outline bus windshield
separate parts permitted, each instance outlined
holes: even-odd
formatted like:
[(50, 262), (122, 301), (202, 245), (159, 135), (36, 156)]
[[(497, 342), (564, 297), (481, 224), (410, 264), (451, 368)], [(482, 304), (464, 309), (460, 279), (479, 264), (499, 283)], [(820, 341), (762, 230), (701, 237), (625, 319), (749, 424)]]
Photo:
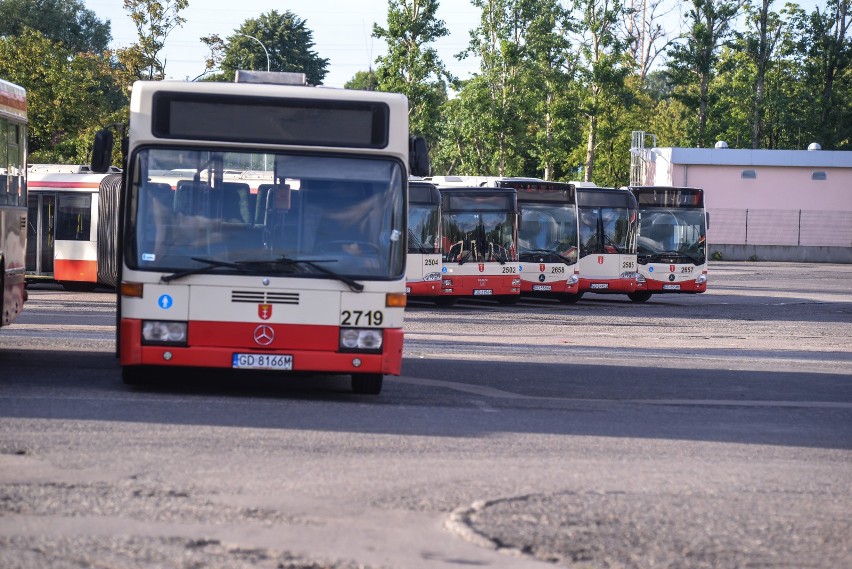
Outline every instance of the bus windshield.
[(444, 228), (443, 243), (443, 256), (445, 261), (451, 262), (455, 261), (460, 263), (494, 261), (504, 263), (515, 259), (515, 249), (514, 242), (516, 214), (509, 212), (496, 212), (482, 211), (478, 212), (447, 212), (443, 213)]
[(705, 256), (706, 234), (705, 216), (702, 209), (679, 209), (674, 211), (665, 209), (663, 210), (643, 210), (640, 214), (640, 224), (637, 251), (640, 257), (650, 258), (661, 255), (683, 255), (696, 264), (703, 264)]
[(405, 241), (404, 196), (405, 173), (403, 163), (389, 158), (280, 153), (224, 152), (175, 147), (142, 149), (135, 155), (125, 246), (125, 262), (132, 269), (189, 274), (197, 268), (200, 272), (258, 272), (328, 278), (329, 274), (359, 278), (400, 278), (404, 270)]
[(577, 261), (577, 222), (573, 206), (561, 206), (553, 204), (522, 203), (522, 211), (518, 239), (520, 261), (527, 261), (540, 258), (546, 254), (555, 254), (560, 257), (556, 261), (573, 263)]
[(438, 241), (440, 218), (439, 204), (423, 204), (409, 203), (409, 234), (408, 253), (438, 253)]
[(581, 257), (591, 254), (612, 253), (634, 253), (634, 244), (631, 238), (631, 227), (635, 213), (626, 207), (597, 207), (581, 206), (579, 211), (580, 217), (580, 231)]

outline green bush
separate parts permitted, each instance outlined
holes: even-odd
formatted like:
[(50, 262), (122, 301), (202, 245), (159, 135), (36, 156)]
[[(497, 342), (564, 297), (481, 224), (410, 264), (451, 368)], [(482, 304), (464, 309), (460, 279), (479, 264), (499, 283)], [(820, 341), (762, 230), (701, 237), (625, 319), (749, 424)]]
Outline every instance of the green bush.
[(711, 259), (715, 261), (721, 261), (723, 257), (722, 258), (722, 254), (720, 251), (716, 251), (711, 254)]

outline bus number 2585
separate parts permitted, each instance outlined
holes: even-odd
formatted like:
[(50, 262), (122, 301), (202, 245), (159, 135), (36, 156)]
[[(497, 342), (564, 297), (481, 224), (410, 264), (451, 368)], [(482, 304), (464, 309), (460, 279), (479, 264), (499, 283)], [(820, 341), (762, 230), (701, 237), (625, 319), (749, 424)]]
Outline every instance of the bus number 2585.
[(341, 314), (341, 326), (380, 326), (383, 321), (383, 312), (378, 310), (373, 311), (349, 310), (344, 310)]

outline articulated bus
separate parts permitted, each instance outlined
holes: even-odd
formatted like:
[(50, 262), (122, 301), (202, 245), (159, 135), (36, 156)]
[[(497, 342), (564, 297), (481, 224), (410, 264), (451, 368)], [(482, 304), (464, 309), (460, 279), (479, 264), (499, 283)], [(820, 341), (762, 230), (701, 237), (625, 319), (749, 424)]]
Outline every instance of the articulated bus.
[[(380, 393), (385, 374), (399, 375), (402, 357), (407, 221), (407, 178), (410, 157), (415, 175), (428, 174), (428, 160), (422, 139), (408, 137), (408, 102), (402, 94), (307, 87), (302, 74), (237, 71), (237, 82), (136, 82), (132, 88), (119, 248), (118, 354), (125, 383), (146, 383), (162, 368), (223, 368), (277, 373), (282, 380), (292, 372), (348, 374), (355, 393)], [(254, 216), (244, 187), (226, 181), (225, 171), (246, 169), (251, 163), (266, 163), (272, 174), (271, 183), (257, 199)], [(102, 131), (95, 141), (93, 168), (102, 171), (111, 161), (112, 132)], [(165, 170), (178, 170), (186, 175), (174, 185), (154, 179)]]
[[(101, 194), (101, 185), (110, 174), (94, 173), (88, 166), (78, 165), (36, 164), (28, 167), (28, 241), (26, 261), (28, 281), (35, 282), (46, 280), (56, 281), (68, 290), (92, 290), (100, 283), (115, 286), (115, 263), (103, 263), (115, 255), (114, 238), (118, 205), (117, 190), (109, 197), (110, 185)], [(103, 276), (107, 267), (111, 267), (112, 277)], [(99, 234), (105, 235), (107, 239), (98, 239)], [(112, 168), (113, 174), (121, 171), (116, 168)]]
[(501, 178), (495, 183), (499, 187), (508, 187), (516, 190), (520, 213), (518, 245), (520, 263), (521, 295), (553, 296), (565, 303), (574, 303), (580, 298), (579, 289), (578, 241), (579, 231), (576, 192), (573, 184), (521, 178)]
[(639, 223), (637, 253), (637, 264), (639, 273), (644, 280), (644, 287), (630, 296), (633, 300), (641, 302), (649, 299), (652, 294), (669, 293), (702, 293), (706, 291), (707, 281), (707, 262), (706, 241), (707, 219), (702, 188), (633, 186), (628, 188), (636, 198), (638, 205)]
[(448, 306), (454, 304), (461, 297), (493, 298), (503, 303), (514, 303), (519, 299), (521, 282), (517, 246), (518, 205), (516, 191), (511, 188), (481, 187), (441, 187), (441, 213), (443, 232), (441, 238), (442, 270), (442, 296), (435, 300), (438, 304)]
[(635, 196), (626, 189), (606, 188), (579, 184), (576, 188), (580, 226), (579, 267), (580, 274), (578, 294), (582, 295), (587, 292), (610, 294), (626, 294), (633, 300), (639, 300), (632, 296), (641, 286), (637, 270), (636, 242), (637, 236), (637, 206)]
[(0, 326), (10, 325), (23, 309), (27, 296), (25, 285), (25, 261), (27, 234), (27, 195), (26, 174), (27, 152), (27, 109), (25, 89), (15, 84), (0, 80), (0, 176), (0, 292), (2, 296), (2, 314), (0, 318)]
[(441, 228), (440, 193), (435, 185), (422, 181), (409, 181), (408, 237), (408, 249), (406, 267), (406, 292), (409, 297), (427, 297), (436, 298), (441, 295)]

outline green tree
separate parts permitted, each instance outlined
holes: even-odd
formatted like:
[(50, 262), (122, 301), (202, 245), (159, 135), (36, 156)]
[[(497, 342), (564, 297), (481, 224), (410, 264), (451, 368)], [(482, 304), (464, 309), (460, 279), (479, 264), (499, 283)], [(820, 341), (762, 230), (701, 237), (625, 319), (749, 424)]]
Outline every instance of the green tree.
[(90, 52), (100, 54), (107, 50), (111, 38), (110, 21), (102, 21), (79, 0), (0, 0), (0, 37), (21, 36), (25, 28), (31, 28), (38, 31), (51, 40), (62, 43), (72, 53)]
[(224, 40), (214, 34), (200, 39), (211, 48), (211, 56), (207, 64), (208, 70), (218, 69), (218, 73), (211, 75), (206, 79), (232, 81), (237, 70), (250, 70), (291, 72), (304, 73), (309, 84), (320, 85), (328, 72), (329, 59), (320, 57), (314, 49), (313, 31), (308, 28), (306, 20), (300, 18), (291, 11), (280, 12), (274, 10), (262, 14), (257, 18), (247, 20), (230, 36)]
[(449, 33), (443, 21), (435, 18), (439, 4), (438, 0), (388, 0), (387, 28), (374, 24), (372, 36), (387, 43), (387, 55), (378, 57), (376, 61), (378, 65), (375, 72), (379, 90), (405, 94), (409, 102), (409, 127), (412, 132), (425, 137), (430, 146), (435, 143), (441, 105), (447, 100), (447, 84), (453, 80), (434, 48), (428, 45)]
[(19, 84), (27, 89), (29, 124), (30, 160), (35, 162), (84, 163), (88, 161), (94, 133), (105, 125), (114, 122), (125, 121), (127, 100), (121, 87), (123, 80), (121, 72), (112, 66), (108, 58), (92, 53), (72, 53), (65, 44), (53, 41), (37, 31), (26, 28), (21, 36), (0, 38), (0, 76)]
[(378, 90), (378, 80), (375, 72), (371, 69), (367, 71), (360, 71), (356, 72), (355, 76), (344, 84), (344, 88), (349, 89), (373, 91)]
[(813, 117), (815, 126), (813, 134), (825, 149), (849, 148), (852, 143), (852, 107), (849, 100), (852, 95), (852, 37), (850, 33), (852, 0), (828, 0), (826, 8), (822, 10), (818, 7), (810, 14), (798, 20), (797, 24), (801, 33), (798, 50), (804, 64), (804, 80), (814, 89), (808, 101), (815, 112)]
[(136, 78), (144, 80), (160, 80), (164, 78), (166, 62), (161, 60), (159, 55), (169, 34), (177, 27), (182, 26), (186, 20), (179, 13), (188, 6), (188, 0), (123, 0), (124, 9), (128, 12), (137, 31), (139, 42), (128, 47), (118, 50), (118, 59)]
[(695, 126), (695, 137), (691, 145), (705, 146), (709, 138), (706, 132), (707, 128), (708, 108), (710, 104), (710, 82), (715, 72), (720, 50), (730, 37), (733, 23), (739, 12), (739, 4), (731, 0), (690, 0), (691, 6), (688, 15), (689, 29), (683, 38), (669, 50), (669, 72), (675, 85), (675, 95), (688, 107), (696, 109)]
[(584, 160), (584, 181), (593, 181), (599, 133), (598, 129), (600, 117), (607, 111), (606, 105), (619, 106), (629, 104), (631, 93), (625, 86), (625, 80), (630, 71), (627, 45), (619, 35), (618, 25), (626, 15), (627, 9), (621, 0), (575, 0), (574, 9), (579, 15), (579, 28), (582, 32), (577, 42), (581, 61), (578, 67), (579, 90), (577, 94), (581, 101), (581, 112), (586, 116), (586, 144)]

